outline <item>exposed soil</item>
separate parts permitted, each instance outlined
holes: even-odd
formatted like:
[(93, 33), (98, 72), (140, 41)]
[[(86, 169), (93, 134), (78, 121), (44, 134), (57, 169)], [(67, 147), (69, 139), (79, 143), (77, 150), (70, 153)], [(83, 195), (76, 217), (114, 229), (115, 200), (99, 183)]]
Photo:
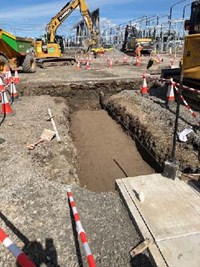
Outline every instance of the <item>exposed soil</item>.
[(114, 191), (115, 189), (115, 179), (134, 176), (149, 174), (153, 173), (153, 170), (143, 160), (132, 140), (130, 137), (124, 134), (120, 126), (116, 124), (116, 122), (109, 117), (106, 111), (100, 110), (94, 111), (80, 110), (74, 113), (71, 118), (72, 122), (71, 130), (75, 139), (75, 145), (78, 150), (79, 170), (78, 174), (81, 185), (90, 190), (99, 192)]

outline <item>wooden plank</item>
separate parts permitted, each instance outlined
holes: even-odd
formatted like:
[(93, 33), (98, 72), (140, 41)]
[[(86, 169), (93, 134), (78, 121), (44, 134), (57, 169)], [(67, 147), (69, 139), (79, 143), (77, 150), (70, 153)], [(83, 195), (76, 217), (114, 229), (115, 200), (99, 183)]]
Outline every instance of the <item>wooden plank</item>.
[(152, 245), (152, 241), (148, 239), (145, 240), (132, 250), (131, 250), (130, 254), (132, 258), (133, 258), (138, 255), (145, 251), (150, 245), (151, 243)]

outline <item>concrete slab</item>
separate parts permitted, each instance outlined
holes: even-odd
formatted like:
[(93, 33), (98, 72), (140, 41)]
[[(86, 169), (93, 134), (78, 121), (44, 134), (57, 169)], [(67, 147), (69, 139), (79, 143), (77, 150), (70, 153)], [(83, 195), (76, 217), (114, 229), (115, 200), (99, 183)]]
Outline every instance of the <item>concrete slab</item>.
[[(115, 180), (117, 185), (117, 186), (143, 238), (149, 238), (154, 241), (154, 245), (150, 246), (149, 250), (154, 260), (155, 266), (188, 266), (186, 267), (194, 266), (192, 267), (199, 266), (200, 258), (200, 195), (195, 193), (193, 189), (189, 187), (186, 183), (178, 179), (172, 180), (164, 177), (160, 174), (153, 174), (151, 175), (141, 176)], [(144, 201), (142, 202), (138, 199), (141, 194), (143, 195)]]

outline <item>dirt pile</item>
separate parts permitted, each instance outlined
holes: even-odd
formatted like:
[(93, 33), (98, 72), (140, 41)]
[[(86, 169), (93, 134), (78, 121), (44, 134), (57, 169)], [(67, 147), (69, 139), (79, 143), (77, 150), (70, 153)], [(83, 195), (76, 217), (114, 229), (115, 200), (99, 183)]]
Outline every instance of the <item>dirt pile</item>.
[[(163, 167), (165, 161), (171, 158), (173, 134), (175, 118), (175, 109), (166, 109), (165, 105), (165, 101), (154, 96), (146, 97), (142, 97), (139, 92), (124, 91), (105, 100), (104, 104), (109, 113), (115, 117), (117, 121), (123, 124), (126, 129), (135, 136), (150, 153), (155, 160)], [(188, 168), (195, 171), (199, 167), (198, 152), (198, 148), (200, 147), (199, 128), (194, 119), (184, 105), (181, 107), (179, 127), (178, 131), (180, 132), (189, 125), (193, 125), (194, 132), (189, 135), (187, 143), (178, 142), (177, 144), (176, 157), (180, 164), (182, 171)], [(157, 90), (165, 90), (162, 88), (157, 88)]]

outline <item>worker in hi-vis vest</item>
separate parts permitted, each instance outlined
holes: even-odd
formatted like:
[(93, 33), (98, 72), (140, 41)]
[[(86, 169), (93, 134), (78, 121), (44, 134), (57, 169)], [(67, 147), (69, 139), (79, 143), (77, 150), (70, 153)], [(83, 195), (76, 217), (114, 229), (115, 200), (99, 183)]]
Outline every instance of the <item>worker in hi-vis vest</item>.
[(141, 63), (141, 52), (143, 48), (140, 43), (137, 43), (135, 52), (136, 54), (137, 60), (137, 64), (140, 65)]

